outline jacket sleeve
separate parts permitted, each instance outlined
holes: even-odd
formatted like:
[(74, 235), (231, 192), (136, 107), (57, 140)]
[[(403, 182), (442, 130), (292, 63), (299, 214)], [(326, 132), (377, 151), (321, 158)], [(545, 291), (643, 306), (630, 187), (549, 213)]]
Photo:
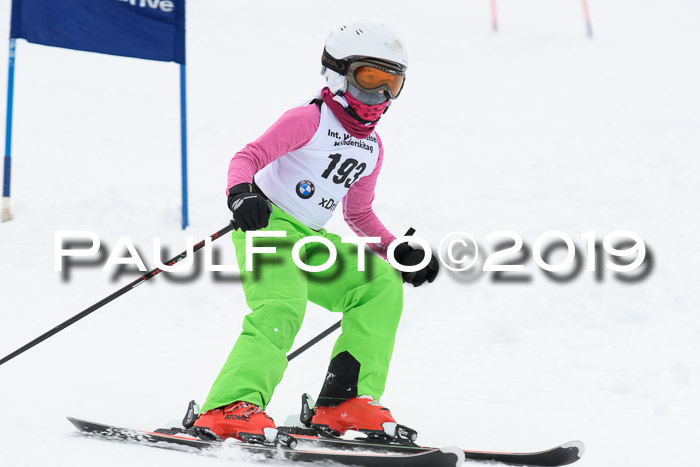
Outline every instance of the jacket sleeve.
[(377, 135), (379, 146), (377, 163), (372, 173), (368, 176), (362, 178), (351, 186), (347, 194), (343, 199), (343, 212), (344, 218), (349, 227), (359, 236), (366, 237), (381, 237), (381, 242), (377, 244), (369, 244), (370, 248), (385, 259), (388, 246), (396, 237), (389, 232), (373, 211), (372, 204), (375, 195), (374, 191), (383, 160), (384, 149), (381, 141)]
[(284, 113), (264, 134), (235, 154), (229, 163), (226, 196), (231, 187), (241, 183), (251, 183), (254, 175), (264, 167), (283, 155), (300, 148), (310, 141), (317, 130), (320, 122), (320, 110), (316, 104), (310, 104), (294, 108)]

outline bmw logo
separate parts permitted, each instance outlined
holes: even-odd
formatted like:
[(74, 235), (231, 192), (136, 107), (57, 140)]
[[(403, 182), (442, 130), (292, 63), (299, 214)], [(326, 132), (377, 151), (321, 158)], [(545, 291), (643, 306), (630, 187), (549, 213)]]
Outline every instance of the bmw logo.
[(297, 184), (296, 188), (296, 192), (299, 197), (303, 199), (308, 199), (313, 196), (315, 190), (315, 186), (311, 181), (307, 180), (302, 180)]

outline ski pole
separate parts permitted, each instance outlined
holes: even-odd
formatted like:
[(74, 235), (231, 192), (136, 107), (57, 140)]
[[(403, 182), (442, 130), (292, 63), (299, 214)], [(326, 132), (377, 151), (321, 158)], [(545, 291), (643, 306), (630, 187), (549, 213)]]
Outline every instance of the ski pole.
[[(296, 350), (291, 353), (287, 356), (288, 361), (290, 361), (326, 337), (341, 327), (342, 319), (324, 331)], [(404, 236), (411, 236), (415, 233), (415, 229), (410, 227)]]
[[(161, 269), (157, 268), (148, 272), (144, 275), (96, 303), (62, 323), (6, 356), (0, 360), (1, 365), (40, 343), (78, 321), (110, 302), (160, 273)], [(217, 239), (236, 228), (232, 220), (228, 225), (210, 236), (212, 241)], [(174, 257), (166, 263), (169, 266), (176, 264), (187, 256), (187, 250)], [(193, 253), (201, 249), (205, 243), (205, 239), (193, 246)]]
[(288, 361), (290, 361), (326, 337), (341, 327), (342, 319), (324, 331), (296, 350), (291, 353), (287, 356)]

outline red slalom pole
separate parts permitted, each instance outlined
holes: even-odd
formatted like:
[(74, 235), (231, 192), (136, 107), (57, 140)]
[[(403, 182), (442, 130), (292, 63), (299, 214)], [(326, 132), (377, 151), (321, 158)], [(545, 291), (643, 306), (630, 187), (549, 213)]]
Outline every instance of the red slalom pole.
[(491, 0), (491, 12), (492, 30), (495, 32), (499, 31), (498, 30), (497, 6), (496, 1), (497, 0)]
[(584, 18), (586, 23), (587, 33), (588, 37), (591, 38), (593, 37), (592, 24), (590, 16), (589, 8), (588, 7), (587, 0), (582, 0), (582, 5), (584, 14)]

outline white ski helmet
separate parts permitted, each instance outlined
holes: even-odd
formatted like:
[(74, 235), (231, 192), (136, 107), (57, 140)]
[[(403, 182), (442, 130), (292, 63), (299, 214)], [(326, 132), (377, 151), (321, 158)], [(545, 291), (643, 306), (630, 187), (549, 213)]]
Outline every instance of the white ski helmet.
[(322, 58), (322, 74), (326, 79), (327, 85), (333, 94), (346, 91), (348, 79), (356, 86), (363, 87), (355, 81), (357, 66), (353, 69), (352, 65), (357, 62), (361, 65), (367, 65), (392, 75), (396, 78), (393, 82), (382, 81), (377, 83), (377, 90), (385, 90), (392, 99), (398, 97), (404, 82), (408, 63), (406, 48), (403, 40), (397, 32), (385, 24), (375, 20), (354, 19), (343, 23), (332, 30), (326, 40)]

